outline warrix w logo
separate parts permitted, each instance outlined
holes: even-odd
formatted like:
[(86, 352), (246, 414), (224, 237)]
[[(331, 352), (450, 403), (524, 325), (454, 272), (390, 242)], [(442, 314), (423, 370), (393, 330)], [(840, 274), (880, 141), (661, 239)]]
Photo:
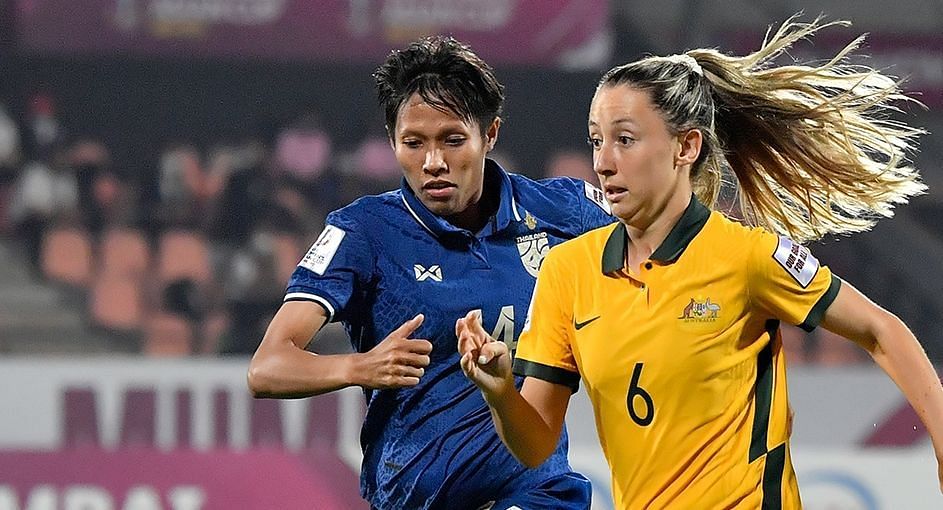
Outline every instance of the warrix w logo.
[(414, 267), (415, 277), (417, 281), (424, 281), (428, 279), (438, 282), (442, 282), (442, 272), (439, 265), (433, 265), (427, 268), (419, 264), (415, 264)]

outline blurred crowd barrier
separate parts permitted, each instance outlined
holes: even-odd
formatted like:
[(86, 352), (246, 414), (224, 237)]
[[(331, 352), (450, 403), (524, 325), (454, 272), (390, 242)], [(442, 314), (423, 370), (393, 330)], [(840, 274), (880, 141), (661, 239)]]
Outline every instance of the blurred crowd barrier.
[[(362, 393), (353, 388), (304, 400), (252, 400), (245, 388), (245, 361), (234, 359), (149, 359), (140, 357), (68, 359), (34, 359), (14, 357), (0, 360), (0, 407), (7, 417), (0, 421), (0, 510), (107, 509), (284, 509), (355, 510), (367, 508), (358, 498), (359, 427), (364, 411)], [(829, 368), (806, 366), (789, 370), (790, 400), (794, 413), (792, 452), (806, 509), (929, 510), (943, 506), (936, 477), (936, 464), (926, 432), (890, 380), (874, 367)], [(594, 510), (611, 510), (608, 468), (598, 446), (590, 402), (582, 390), (571, 401), (568, 417), (571, 464), (591, 478), (594, 486)]]

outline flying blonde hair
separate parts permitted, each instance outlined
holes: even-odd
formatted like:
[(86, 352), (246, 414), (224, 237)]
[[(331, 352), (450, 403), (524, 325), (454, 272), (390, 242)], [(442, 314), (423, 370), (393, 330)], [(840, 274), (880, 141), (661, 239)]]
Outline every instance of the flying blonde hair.
[(690, 173), (695, 192), (703, 203), (716, 207), (725, 166), (734, 176), (744, 222), (759, 225), (802, 242), (818, 239), (828, 234), (845, 234), (867, 230), (881, 217), (893, 216), (893, 207), (927, 190), (907, 156), (915, 147), (915, 139), (925, 131), (890, 118), (899, 110), (894, 104), (903, 101), (916, 102), (902, 93), (899, 82), (869, 67), (848, 64), (845, 58), (860, 46), (865, 36), (859, 36), (825, 63), (773, 66), (773, 61), (794, 44), (827, 27), (851, 25), (845, 21), (798, 23), (794, 15), (770, 35), (769, 30), (760, 50), (745, 56), (730, 56), (713, 49), (693, 49), (680, 56), (647, 58), (611, 69), (600, 81), (599, 87), (624, 84), (650, 92), (654, 104), (675, 134), (694, 128), (702, 130), (702, 150)]

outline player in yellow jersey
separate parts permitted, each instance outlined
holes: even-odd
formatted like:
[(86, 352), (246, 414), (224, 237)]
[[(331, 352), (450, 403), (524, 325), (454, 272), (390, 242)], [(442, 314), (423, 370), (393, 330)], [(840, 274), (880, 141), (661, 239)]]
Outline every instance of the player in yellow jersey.
[[(527, 377), (520, 392), (515, 390), (508, 347), (487, 337), (474, 310), (456, 324), (463, 371), (481, 389), (503, 441), (522, 463), (536, 467), (551, 453), (562, 426), (570, 395), (582, 380), (592, 401), (601, 444), (611, 469), (614, 501), (619, 509), (799, 509), (801, 504), (789, 452), (789, 415), (779, 323), (797, 324), (809, 329), (820, 325), (861, 345), (898, 385), (928, 429), (938, 458), (943, 462), (943, 388), (917, 339), (899, 319), (830, 273), (800, 242), (870, 228), (876, 215), (890, 216), (891, 206), (925, 190), (905, 156), (919, 130), (873, 115), (900, 96), (896, 82), (872, 70), (846, 67), (837, 59), (820, 66), (771, 67), (770, 62), (797, 40), (817, 32), (824, 24), (788, 21), (756, 53), (743, 57), (725, 56), (713, 50), (696, 50), (670, 57), (651, 57), (612, 69), (600, 80), (589, 113), (589, 140), (593, 148), (595, 170), (618, 222), (552, 248), (540, 272), (525, 331), (519, 342), (512, 370)], [(748, 227), (714, 211), (723, 159), (736, 176)]]

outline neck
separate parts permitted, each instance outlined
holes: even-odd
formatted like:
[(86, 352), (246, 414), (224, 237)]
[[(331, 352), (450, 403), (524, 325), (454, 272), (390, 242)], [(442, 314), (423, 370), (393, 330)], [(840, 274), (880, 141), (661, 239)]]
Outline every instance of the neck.
[(629, 240), (626, 252), (626, 261), (627, 267), (633, 270), (650, 257), (654, 252), (666, 239), (673, 227), (677, 224), (691, 200), (691, 193), (676, 193), (665, 202), (656, 212), (649, 221), (644, 223), (626, 224), (626, 229)]
[(488, 172), (485, 172), (482, 192), (479, 199), (460, 212), (450, 216), (445, 217), (446, 221), (457, 227), (476, 233), (484, 228), (497, 211), (500, 204), (500, 183), (498, 179), (491, 178)]

